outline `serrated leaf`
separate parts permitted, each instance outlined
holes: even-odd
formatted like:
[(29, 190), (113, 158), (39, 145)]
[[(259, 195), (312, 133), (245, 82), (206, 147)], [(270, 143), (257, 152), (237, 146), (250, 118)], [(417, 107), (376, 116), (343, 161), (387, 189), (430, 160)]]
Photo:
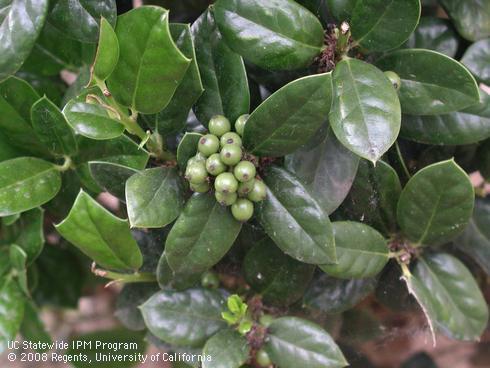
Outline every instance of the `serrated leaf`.
[(481, 81), (487, 84), (490, 84), (490, 38), (487, 38), (474, 43), (467, 49), (460, 62), (465, 65), (479, 81)]
[(25, 299), (21, 289), (16, 281), (10, 277), (2, 277), (0, 280), (0, 328), (2, 332), (0, 335), (0, 352), (4, 352), (7, 348), (7, 343), (14, 340), (21, 325), (23, 319)]
[(202, 135), (198, 133), (191, 133), (187, 132), (183, 137), (179, 143), (177, 150), (177, 161), (180, 168), (183, 173), (186, 168), (188, 160), (192, 157), (197, 153), (198, 142)]
[(106, 19), (102, 17), (100, 21), (100, 31), (97, 52), (91, 70), (91, 83), (96, 83), (95, 78), (99, 81), (105, 81), (112, 73), (119, 59), (119, 43), (115, 32), (110, 23)]
[(100, 187), (112, 194), (122, 201), (126, 202), (125, 191), (126, 181), (139, 171), (126, 166), (108, 162), (98, 161), (92, 161), (88, 163), (91, 176)]
[(490, 3), (484, 0), (469, 0), (465, 1), (453, 0), (440, 0), (441, 5), (444, 7), (453, 21), (459, 33), (465, 38), (471, 41), (475, 41), (490, 36)]
[(220, 331), (209, 339), (206, 343), (203, 349), (203, 354), (211, 358), (209, 359), (203, 359), (203, 368), (239, 368), (248, 360), (249, 354), (249, 348), (246, 338), (233, 330), (227, 329)]

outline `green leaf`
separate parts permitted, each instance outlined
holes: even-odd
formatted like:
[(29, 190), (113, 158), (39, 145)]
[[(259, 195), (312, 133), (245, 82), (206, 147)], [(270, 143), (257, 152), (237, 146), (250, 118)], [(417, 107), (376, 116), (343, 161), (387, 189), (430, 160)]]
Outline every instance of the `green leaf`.
[(471, 41), (475, 41), (490, 36), (490, 2), (483, 0), (469, 0), (465, 1), (453, 0), (440, 0), (441, 5), (444, 7), (453, 21), (459, 33), (465, 38)]
[(142, 264), (142, 256), (137, 244), (130, 234), (128, 221), (120, 219), (109, 212), (83, 191), (80, 192), (67, 218), (55, 226), (55, 227), (60, 234), (98, 264), (103, 267), (118, 270), (134, 270), (140, 268)]
[(268, 187), (266, 200), (259, 203), (256, 208), (258, 219), (266, 232), (285, 253), (302, 262), (316, 264), (336, 263), (335, 245), (332, 226), (328, 217), (316, 201), (294, 175), (279, 167), (271, 167), (266, 174), (264, 180)]
[(480, 173), (484, 178), (488, 182), (490, 182), (490, 139), (486, 139), (478, 148), (477, 153), (477, 163)]
[(119, 321), (128, 329), (134, 331), (141, 331), (145, 329), (145, 326), (142, 314), (139, 306), (149, 299), (153, 294), (160, 290), (155, 283), (135, 283), (133, 284), (126, 284), (119, 294), (117, 298), (116, 310), (115, 310), (114, 314)]
[(420, 0), (393, 0), (389, 1), (381, 0), (371, 0), (369, 1), (358, 1), (353, 11), (351, 24), (352, 28), (352, 37), (356, 41), (363, 47), (375, 51), (382, 51), (396, 48), (406, 41), (415, 29), (419, 21), (421, 10)]
[(77, 40), (85, 42), (97, 42), (99, 34), (99, 26), (100, 18), (102, 17), (108, 20), (113, 26), (116, 22), (117, 12), (115, 0), (103, 0), (94, 2), (90, 0), (57, 0), (51, 11), (49, 18), (49, 22), (70, 37)]
[(183, 173), (187, 165), (187, 161), (197, 153), (198, 140), (202, 137), (202, 134), (196, 133), (192, 133), (186, 132), (179, 143), (177, 150), (177, 161), (180, 168)]
[(356, 4), (357, 0), (326, 0), (327, 4), (327, 7), (331, 14), (337, 21), (341, 21), (350, 20), (351, 16)]
[(7, 0), (0, 2), (0, 82), (15, 73), (21, 66), (24, 61), (28, 56), (44, 24), (48, 7), (48, 0)]
[(9, 257), (12, 270), (14, 277), (17, 281), (21, 289), (25, 295), (29, 295), (29, 291), (27, 279), (26, 264), (27, 259), (27, 255), (23, 249), (16, 244), (12, 244), (9, 248)]
[(228, 252), (241, 229), (241, 223), (234, 219), (229, 209), (220, 205), (211, 194), (194, 194), (188, 201), (183, 211), (172, 228), (167, 238), (165, 249), (166, 258), (171, 269), (177, 273), (193, 274), (205, 271), (214, 265)]
[(248, 361), (249, 353), (249, 349), (247, 339), (235, 331), (228, 329), (220, 331), (209, 339), (206, 343), (203, 349), (203, 354), (211, 358), (203, 360), (203, 368), (239, 368)]
[(14, 147), (10, 139), (0, 131), (0, 162), (19, 157), (24, 156), (23, 151), (18, 147)]
[(425, 255), (419, 259), (411, 275), (405, 275), (404, 279), (411, 294), (415, 296), (426, 316), (435, 342), (435, 332), (440, 332), (451, 338), (468, 341), (478, 341), (488, 322), (488, 307), (478, 285), (470, 272), (457, 258), (445, 253)]
[(76, 154), (77, 150), (77, 143), (73, 133), (65, 118), (56, 105), (51, 102), (48, 98), (44, 96), (35, 103), (31, 108), (31, 119), (33, 128), (37, 136), (42, 143), (47, 146), (52, 153), (60, 155), (65, 155), (70, 156)]
[(224, 299), (218, 291), (202, 289), (189, 289), (182, 292), (178, 292), (170, 290), (166, 291), (162, 291), (153, 295), (149, 300), (140, 307), (147, 327), (151, 332), (160, 339), (170, 344), (179, 346), (198, 347), (203, 346), (207, 339), (213, 335), (218, 331), (226, 327), (226, 323), (221, 317), (221, 312), (224, 311)]
[[(40, 311), (34, 303), (34, 302), (28, 299), (25, 303), (24, 312), (24, 316), (20, 330), (22, 337), (27, 341), (39, 342), (43, 344), (52, 344), (52, 339), (48, 332), (47, 332), (43, 322), (40, 318)], [(40, 348), (35, 350), (39, 352), (44, 352), (48, 350), (47, 348), (38, 347)]]
[(292, 154), (285, 157), (285, 166), (290, 172), (294, 173), (312, 195), (318, 202), (327, 214), (333, 213), (344, 200), (349, 192), (356, 175), (359, 161), (359, 157), (355, 155), (344, 147), (337, 139), (329, 126), (325, 125), (312, 137), (310, 141)]
[(51, 200), (58, 192), (61, 186), (61, 174), (53, 164), (40, 159), (28, 157), (22, 157), (6, 161), (0, 163), (0, 216), (5, 216), (26, 211), (39, 206)]
[(177, 290), (185, 290), (192, 287), (196, 286), (200, 283), (201, 279), (201, 274), (180, 274), (173, 271), (169, 266), (165, 252), (163, 252), (159, 260), (158, 265), (156, 272), (157, 280), (159, 285), (161, 289), (165, 289), (169, 288)]
[(4, 226), (9, 226), (14, 224), (20, 217), (20, 213), (16, 213), (18, 214), (15, 214), (7, 216), (1, 218), (1, 225)]
[(10, 277), (2, 277), (0, 280), (0, 327), (1, 331), (0, 338), (0, 352), (4, 352), (7, 348), (7, 342), (14, 340), (21, 325), (23, 319), (25, 300), (24, 296), (17, 282)]
[(466, 51), (461, 60), (461, 61), (472, 73), (477, 79), (487, 84), (490, 84), (490, 37), (479, 41), (471, 45)]
[(125, 203), (125, 191), (126, 181), (134, 174), (138, 173), (138, 170), (122, 165), (100, 161), (91, 161), (88, 165), (92, 177), (99, 186), (106, 191), (112, 194)]
[(108, 80), (109, 90), (120, 103), (142, 113), (157, 113), (167, 106), (183, 78), (190, 63), (189, 59), (185, 57), (177, 47), (172, 39), (169, 28), (168, 11), (159, 7), (139, 7), (119, 16), (116, 28), (116, 32), (119, 43), (120, 52), (118, 64)]
[[(400, 104), (396, 92), (388, 78), (376, 67), (356, 59), (347, 59), (338, 63), (333, 73), (333, 102), (329, 117), (333, 131), (342, 144), (356, 154), (373, 162), (377, 161), (391, 146), (395, 141), (399, 133), (401, 118)], [(376, 89), (376, 94), (371, 93)]]
[(445, 55), (434, 51), (419, 49), (407, 49), (396, 51), (383, 57), (377, 61), (377, 65), (383, 70), (396, 72), (400, 77), (402, 82), (399, 95), (403, 113), (418, 115), (433, 115), (444, 114), (460, 110), (475, 104), (479, 102), (479, 94), (478, 87), (473, 77), (463, 65)]
[(295, 69), (308, 66), (320, 52), (323, 44), (323, 28), (318, 19), (310, 11), (291, 0), (271, 0), (267, 1), (255, 0), (219, 0), (215, 4), (213, 9), (219, 29), (227, 43), (234, 51), (240, 54), (247, 60), (263, 68), (271, 70), (278, 69)]
[(331, 277), (324, 273), (315, 274), (311, 284), (305, 293), (304, 300), (304, 305), (310, 308), (316, 309), (331, 314), (338, 314), (350, 309), (364, 299), (375, 290), (377, 282), (376, 278), (356, 279), (340, 279)]
[(459, 39), (449, 20), (433, 17), (422, 17), (417, 28), (403, 46), (404, 48), (419, 49), (428, 49), (436, 51), (451, 57), (455, 57), (459, 46)]
[(261, 156), (283, 156), (292, 152), (308, 141), (325, 121), (329, 111), (332, 97), (331, 82), (331, 73), (322, 74), (304, 77), (293, 81), (277, 91), (261, 104), (250, 116), (245, 127), (243, 143), (250, 153)]
[(100, 31), (97, 51), (91, 71), (91, 82), (96, 82), (92, 79), (96, 78), (99, 81), (105, 81), (113, 72), (119, 58), (119, 43), (115, 32), (110, 23), (106, 19), (102, 17), (100, 21)]
[(421, 143), (439, 145), (464, 145), (478, 142), (490, 137), (490, 95), (481, 89), (480, 94), (480, 102), (463, 110), (443, 115), (428, 116), (403, 115), (400, 135), (405, 138)]
[(474, 196), (473, 186), (466, 173), (451, 159), (428, 166), (419, 171), (412, 177), (403, 190), (398, 203), (397, 214), (398, 222), (404, 233), (416, 245), (436, 245), (445, 243), (453, 239), (464, 230), (470, 219), (473, 210)]
[(246, 281), (257, 293), (261, 294), (265, 303), (283, 306), (287, 306), (297, 301), (302, 297), (305, 290), (312, 278), (315, 267), (295, 260), (288, 256), (278, 249), (270, 239), (266, 238), (255, 245), (248, 252), (243, 262), (242, 268)]
[(172, 168), (158, 167), (138, 172), (129, 178), (126, 183), (126, 201), (129, 220), (131, 227), (150, 228), (158, 228), (163, 227), (174, 221), (180, 214), (184, 206), (184, 187), (181, 179), (176, 169)]
[(268, 334), (264, 348), (269, 355), (273, 363), (283, 368), (296, 368), (303, 365), (309, 368), (340, 368), (348, 365), (341, 351), (332, 338), (327, 332), (317, 325), (309, 321), (294, 317), (283, 317), (273, 321), (268, 328)]
[(213, 115), (220, 114), (226, 116), (229, 120), (234, 122), (240, 115), (249, 113), (250, 103), (250, 95), (245, 67), (242, 58), (227, 46), (217, 28), (212, 13), (208, 10), (201, 15), (192, 25), (191, 30), (195, 45), (196, 60), (198, 64), (204, 91), (194, 107), (194, 112), (201, 123), (206, 126)]

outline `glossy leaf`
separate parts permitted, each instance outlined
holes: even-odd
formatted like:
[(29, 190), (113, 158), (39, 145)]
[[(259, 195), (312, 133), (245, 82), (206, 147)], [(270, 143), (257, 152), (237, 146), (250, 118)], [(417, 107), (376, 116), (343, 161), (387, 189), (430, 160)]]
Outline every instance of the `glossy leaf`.
[(0, 352), (7, 350), (7, 343), (14, 340), (21, 325), (23, 319), (24, 309), (24, 296), (17, 282), (12, 277), (2, 277), (0, 280), (0, 328), (2, 332), (0, 335)]
[(434, 332), (440, 332), (451, 338), (469, 341), (474, 341), (479, 339), (485, 328), (488, 321), (488, 307), (476, 282), (469, 270), (457, 258), (445, 253), (426, 255), (419, 259), (411, 275), (405, 275), (404, 279), (411, 294), (415, 296), (426, 316), (435, 341)]
[(389, 251), (386, 239), (378, 232), (374, 229), (361, 223), (346, 221), (341, 222), (336, 222), (332, 223), (335, 239), (338, 263), (329, 265), (321, 265), (320, 267), (323, 271), (332, 276), (346, 279), (374, 277), (380, 272), (389, 260)]
[(479, 41), (471, 45), (466, 51), (461, 61), (472, 73), (477, 79), (487, 84), (490, 84), (490, 37)]
[(135, 241), (132, 237), (129, 228), (128, 221), (120, 219), (109, 212), (83, 191), (80, 192), (67, 218), (55, 226), (58, 232), (65, 238), (98, 264), (103, 267), (119, 270), (135, 270), (142, 266), (142, 255)]
[[(342, 144), (356, 154), (373, 162), (377, 161), (390, 147), (395, 141), (399, 133), (401, 117), (400, 104), (396, 92), (391, 83), (382, 72), (373, 66), (357, 59), (347, 59), (338, 63), (333, 73), (333, 102), (329, 117), (332, 128), (336, 136)], [(375, 90), (376, 94), (371, 93)]]
[(204, 91), (194, 107), (194, 112), (201, 123), (206, 126), (213, 115), (221, 114), (225, 116), (231, 121), (235, 121), (240, 115), (249, 113), (250, 103), (250, 95), (245, 67), (242, 58), (231, 50), (225, 43), (217, 27), (212, 13), (208, 10), (201, 15), (193, 24), (191, 30), (195, 45), (196, 60), (198, 64)]
[(346, 197), (350, 190), (355, 178), (359, 162), (359, 158), (350, 151), (345, 148), (337, 139), (330, 128), (325, 125), (313, 137), (310, 141), (292, 154), (285, 157), (285, 167), (291, 172), (295, 174), (312, 195), (318, 202), (326, 213), (329, 214), (336, 210)]
[(243, 143), (250, 153), (261, 156), (283, 156), (292, 152), (308, 141), (321, 126), (324, 122), (329, 111), (332, 96), (331, 85), (331, 73), (325, 73), (301, 78), (290, 83), (277, 91), (261, 104), (250, 116), (245, 127)]
[(394, 52), (383, 57), (377, 61), (377, 65), (384, 71), (390, 70), (396, 72), (400, 77), (402, 82), (399, 95), (403, 113), (417, 115), (437, 115), (457, 111), (478, 103), (479, 97), (478, 87), (473, 77), (466, 68), (456, 61), (444, 55), (434, 51), (419, 49), (407, 49)]
[[(40, 318), (40, 310), (32, 301), (28, 300), (25, 303), (24, 312), (24, 316), (20, 330), (22, 337), (27, 341), (33, 341), (42, 343), (47, 344), (51, 344), (52, 340), (44, 325), (43, 321)], [(39, 352), (44, 352), (49, 349), (40, 347), (40, 348), (35, 350)]]
[(199, 139), (203, 136), (198, 133), (191, 133), (187, 132), (183, 137), (179, 143), (177, 150), (177, 161), (181, 171), (185, 171), (187, 165), (187, 161), (197, 153), (197, 147)]
[(214, 7), (214, 12), (219, 29), (227, 43), (234, 51), (240, 54), (247, 60), (263, 68), (271, 70), (278, 69), (295, 69), (308, 66), (319, 53), (323, 42), (323, 32), (322, 25), (313, 14), (292, 0), (270, 0), (265, 2), (258, 0), (218, 0)]
[(120, 53), (118, 62), (108, 81), (109, 89), (118, 102), (135, 110), (144, 113), (157, 113), (167, 106), (183, 78), (190, 63), (189, 59), (185, 57), (175, 44), (170, 33), (168, 21), (168, 11), (159, 7), (139, 7), (119, 16), (115, 31), (119, 42)]
[(109, 22), (104, 17), (100, 21), (100, 31), (97, 51), (91, 71), (91, 81), (95, 78), (100, 81), (105, 81), (112, 73), (119, 59), (119, 45), (117, 37), (114, 30)]
[(311, 281), (315, 267), (295, 260), (286, 255), (279, 249), (275, 245), (270, 239), (266, 238), (255, 245), (248, 252), (243, 262), (243, 271), (246, 281), (257, 293), (261, 294), (265, 303), (283, 306), (287, 306), (295, 302), (301, 298), (307, 285)]
[(137, 283), (133, 284), (126, 284), (119, 294), (117, 300), (116, 309), (114, 314), (119, 321), (128, 329), (134, 331), (140, 331), (145, 329), (144, 321), (139, 306), (149, 299), (151, 296), (159, 290), (157, 285), (153, 283)]
[(148, 228), (158, 228), (166, 226), (177, 218), (180, 214), (184, 205), (184, 185), (176, 169), (170, 168), (159, 167), (145, 170), (135, 174), (128, 179), (126, 183), (126, 201), (129, 220), (131, 227)]
[(91, 176), (100, 187), (125, 202), (126, 199), (125, 194), (125, 190), (126, 182), (130, 177), (139, 171), (123, 165), (108, 162), (98, 161), (92, 161), (88, 163)]
[(453, 0), (440, 0), (441, 5), (444, 7), (453, 21), (459, 33), (465, 38), (471, 41), (475, 41), (490, 36), (490, 3), (484, 0), (469, 0), (465, 1)]
[(49, 18), (49, 22), (72, 38), (84, 42), (97, 42), (99, 34), (99, 28), (100, 18), (103, 17), (114, 25), (116, 21), (116, 4), (115, 0), (104, 0), (95, 2), (90, 0), (57, 0), (51, 10)]
[(395, 48), (407, 40), (415, 29), (419, 21), (421, 10), (420, 0), (394, 0), (390, 1), (380, 0), (372, 0), (368, 1), (358, 1), (353, 11), (351, 23), (352, 29), (352, 37), (363, 47), (375, 51), (382, 51)]
[(203, 368), (240, 368), (248, 360), (249, 354), (249, 349), (247, 339), (234, 330), (229, 329), (225, 329), (220, 331), (209, 339), (206, 343), (203, 349), (203, 354), (210, 357), (209, 359), (204, 359), (202, 364)]
[(318, 203), (308, 192), (294, 175), (279, 167), (271, 167), (266, 174), (264, 181), (268, 187), (267, 198), (256, 206), (256, 211), (259, 221), (266, 232), (272, 239), (285, 253), (302, 262), (316, 264), (334, 263), (336, 261), (335, 246), (332, 227), (329, 219)]
[(44, 24), (48, 7), (48, 0), (5, 0), (0, 5), (0, 81), (4, 80), (17, 71), (28, 56)]
[(241, 229), (241, 223), (234, 219), (229, 209), (220, 205), (211, 194), (194, 194), (188, 201), (183, 211), (172, 228), (167, 238), (165, 249), (166, 258), (171, 269), (177, 273), (191, 274), (205, 271), (214, 265), (228, 252)]
[(341, 22), (342, 21), (350, 20), (353, 11), (357, 0), (326, 0), (328, 9), (333, 17), (337, 20)]
[(264, 348), (269, 355), (273, 363), (283, 368), (294, 368), (302, 365), (312, 368), (322, 368), (326, 367), (339, 368), (347, 366), (348, 364), (339, 348), (329, 334), (319, 326), (309, 321), (294, 317), (283, 317), (273, 321), (268, 328), (268, 334)]
[(467, 175), (453, 160), (441, 162), (425, 167), (413, 176), (402, 191), (398, 204), (397, 213), (398, 223), (407, 237), (417, 245), (429, 245), (442, 244), (451, 240), (461, 233), (470, 220), (473, 209), (474, 193), (473, 187)]
[(145, 303), (140, 307), (142, 312), (145, 323), (150, 332), (162, 340), (173, 345), (193, 347), (199, 347), (203, 345), (209, 337), (213, 335), (218, 331), (226, 327), (226, 323), (221, 317), (221, 312), (225, 310), (224, 299), (218, 291), (201, 289), (189, 289), (182, 292), (177, 292), (169, 290), (156, 293)]
[(39, 206), (51, 200), (58, 192), (61, 186), (61, 174), (53, 164), (40, 159), (27, 157), (21, 157), (0, 163), (0, 216), (5, 216), (26, 211)]
[(49, 148), (49, 150), (55, 154), (68, 156), (73, 155), (77, 152), (77, 144), (72, 130), (65, 119), (63, 115), (56, 105), (50, 101), (47, 97), (43, 97), (34, 104), (31, 108), (31, 120), (33, 128), (39, 140)]
[(16, 244), (12, 244), (9, 248), (9, 254), (10, 264), (14, 273), (14, 277), (23, 293), (28, 296), (29, 292), (27, 281), (26, 263), (27, 259), (27, 255), (23, 249)]

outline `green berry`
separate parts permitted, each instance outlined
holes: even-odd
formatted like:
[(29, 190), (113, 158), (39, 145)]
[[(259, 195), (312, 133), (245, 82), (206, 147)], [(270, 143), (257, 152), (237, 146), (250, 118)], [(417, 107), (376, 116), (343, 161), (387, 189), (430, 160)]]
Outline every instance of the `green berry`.
[(241, 160), (242, 154), (242, 150), (239, 145), (228, 144), (224, 146), (220, 152), (220, 156), (221, 160), (224, 164), (232, 166), (237, 164)]
[(205, 182), (208, 174), (206, 169), (204, 163), (200, 162), (194, 162), (192, 163), (187, 165), (187, 167), (185, 173), (185, 177), (190, 183), (195, 184), (201, 184)]
[(206, 168), (209, 174), (216, 176), (224, 172), (227, 168), (225, 164), (221, 161), (219, 153), (215, 153), (210, 156), (206, 161)]
[(226, 193), (234, 193), (236, 192), (238, 187), (238, 183), (236, 179), (233, 174), (227, 172), (221, 174), (216, 177), (215, 184), (215, 188), (217, 192)]
[(192, 157), (188, 160), (187, 165), (190, 165), (194, 163), (205, 163), (206, 159), (206, 157), (199, 152), (194, 156)]
[(216, 273), (215, 273), (211, 271), (207, 271), (202, 275), (201, 279), (201, 283), (202, 287), (215, 289), (219, 287), (220, 281)]
[(269, 367), (272, 363), (272, 362), (268, 354), (264, 349), (261, 349), (257, 351), (255, 358), (256, 362), (258, 363), (260, 367)]
[(208, 182), (206, 180), (205, 182), (198, 184), (196, 184), (190, 183), (190, 187), (192, 191), (199, 193), (205, 193), (209, 191), (210, 190), (210, 186)]
[(254, 178), (256, 174), (256, 170), (255, 165), (248, 161), (241, 161), (235, 166), (234, 170), (234, 174), (238, 181), (242, 182), (246, 182)]
[(387, 71), (383, 73), (385, 74), (385, 76), (389, 79), (392, 84), (397, 91), (400, 89), (401, 85), (401, 80), (398, 74), (392, 71)]
[(231, 125), (228, 119), (225, 117), (221, 115), (214, 115), (210, 120), (208, 124), (208, 126), (210, 133), (215, 135), (218, 137), (220, 137), (231, 130)]
[(242, 143), (242, 141), (240, 137), (237, 133), (231, 132), (227, 132), (229, 133), (225, 133), (220, 139), (220, 143), (223, 148), (226, 145), (237, 145), (241, 147)]
[(209, 134), (207, 134), (199, 139), (198, 148), (199, 152), (203, 154), (203, 155), (207, 157), (213, 154), (214, 153), (218, 152), (220, 144), (218, 139), (215, 135)]
[(223, 206), (230, 206), (236, 202), (237, 198), (237, 194), (235, 193), (223, 193), (216, 191), (215, 193), (215, 197), (218, 203)]
[(238, 189), (237, 191), (240, 196), (245, 197), (251, 192), (254, 186), (255, 179), (252, 179), (246, 182), (239, 183)]
[(249, 114), (243, 114), (245, 115), (241, 115), (236, 121), (234, 125), (235, 129), (236, 132), (241, 136), (243, 136), (245, 125), (249, 117)]
[(243, 222), (248, 221), (252, 216), (254, 211), (254, 207), (252, 202), (247, 199), (241, 198), (234, 203), (231, 207), (232, 214), (236, 220)]
[(254, 202), (259, 202), (265, 200), (267, 196), (266, 185), (260, 180), (255, 180), (253, 188), (248, 195), (247, 198)]

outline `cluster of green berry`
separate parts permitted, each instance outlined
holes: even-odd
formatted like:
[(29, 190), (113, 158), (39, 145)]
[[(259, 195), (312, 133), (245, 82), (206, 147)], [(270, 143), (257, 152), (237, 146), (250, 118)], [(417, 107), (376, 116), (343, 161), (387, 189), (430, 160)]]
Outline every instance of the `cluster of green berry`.
[(231, 207), (232, 215), (239, 221), (245, 222), (252, 217), (254, 210), (253, 202), (258, 202), (266, 199), (266, 186), (256, 175), (256, 168), (253, 156), (244, 154), (242, 146), (242, 137), (248, 115), (242, 115), (235, 122), (235, 132), (231, 131), (230, 121), (225, 116), (217, 115), (211, 118), (208, 125), (209, 133), (201, 137), (198, 142), (198, 153), (188, 161), (184, 177), (189, 181), (191, 189), (196, 192), (204, 193), (209, 191), (214, 180), (215, 199), (222, 205)]

